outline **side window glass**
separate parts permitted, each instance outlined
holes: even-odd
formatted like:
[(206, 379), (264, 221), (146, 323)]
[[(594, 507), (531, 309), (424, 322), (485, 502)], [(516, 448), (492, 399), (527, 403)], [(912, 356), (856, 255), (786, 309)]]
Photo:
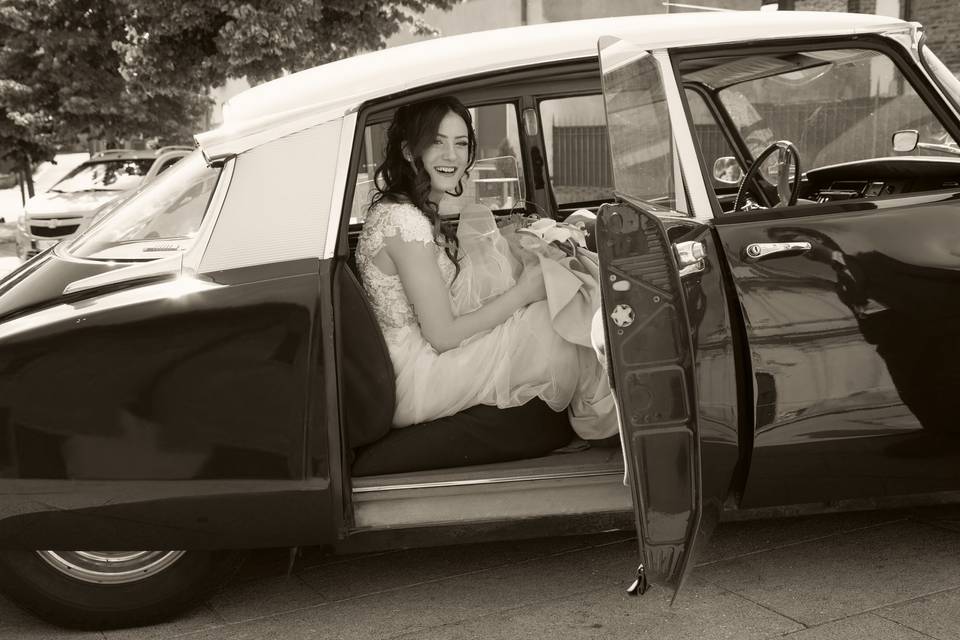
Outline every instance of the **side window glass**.
[[(447, 197), (441, 201), (440, 211), (442, 216), (457, 216), (467, 204), (480, 203), (495, 211), (506, 211), (523, 207), (525, 195), (523, 170), (517, 111), (515, 105), (508, 103), (470, 107), (477, 139), (477, 159), (464, 184), (464, 192), (459, 198)], [(363, 222), (372, 197), (375, 192), (374, 174), (384, 155), (389, 125), (388, 121), (372, 124), (365, 128), (351, 213), (350, 224), (359, 224)]]
[(613, 176), (602, 94), (544, 100), (539, 105), (547, 162), (554, 196), (559, 207), (569, 207), (580, 204), (587, 205), (609, 200), (613, 197)]
[(738, 175), (735, 168), (740, 166), (735, 159), (735, 155), (730, 144), (718, 122), (700, 94), (692, 90), (687, 90), (686, 95), (694, 130), (698, 140), (707, 171), (711, 174), (718, 159), (725, 159), (723, 163), (731, 174), (726, 182), (719, 180), (711, 175), (712, 185), (715, 189), (720, 188), (730, 188), (732, 184), (736, 184)]

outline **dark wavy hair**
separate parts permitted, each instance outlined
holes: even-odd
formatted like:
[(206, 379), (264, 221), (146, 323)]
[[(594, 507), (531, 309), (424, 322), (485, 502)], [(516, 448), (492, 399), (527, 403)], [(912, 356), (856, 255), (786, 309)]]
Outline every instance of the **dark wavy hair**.
[[(445, 252), (454, 264), (457, 276), (460, 270), (459, 259), (459, 244), (453, 227), (440, 219), (438, 204), (430, 200), (431, 179), (422, 162), (421, 155), (435, 140), (441, 122), (448, 113), (454, 113), (462, 118), (466, 124), (468, 135), (468, 157), (467, 168), (454, 191), (449, 195), (460, 196), (463, 192), (463, 179), (468, 177), (476, 156), (476, 139), (470, 111), (454, 96), (441, 96), (398, 107), (389, 126), (384, 160), (377, 168), (374, 175), (375, 192), (371, 202), (371, 208), (382, 201), (397, 202), (409, 202), (418, 207), (431, 223), (435, 241), (443, 247)], [(414, 167), (403, 157), (405, 147), (414, 157)]]

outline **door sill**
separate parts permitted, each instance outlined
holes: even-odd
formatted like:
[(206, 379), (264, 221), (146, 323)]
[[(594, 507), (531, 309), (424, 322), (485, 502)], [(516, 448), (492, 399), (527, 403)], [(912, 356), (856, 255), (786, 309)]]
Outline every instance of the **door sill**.
[(353, 479), (352, 497), (356, 530), (392, 528), (473, 522), (503, 521), (609, 512), (632, 511), (630, 492), (623, 484), (622, 454), (618, 448), (549, 456), (537, 459), (436, 471), (357, 478)]

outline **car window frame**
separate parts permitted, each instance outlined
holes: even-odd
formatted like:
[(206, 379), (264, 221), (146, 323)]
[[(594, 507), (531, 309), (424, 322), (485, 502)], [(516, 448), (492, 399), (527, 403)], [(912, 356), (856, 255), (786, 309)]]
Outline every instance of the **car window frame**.
[[(542, 119), (541, 104), (546, 101), (551, 101), (575, 98), (596, 96), (603, 102), (603, 94), (600, 79), (600, 72), (598, 67), (596, 89), (592, 91), (585, 88), (560, 94), (540, 94), (534, 96), (535, 107), (540, 126), (540, 136), (543, 141), (543, 132), (545, 128)], [(557, 199), (553, 184), (551, 180), (548, 187), (552, 195), (554, 206), (558, 213), (584, 208), (597, 208), (603, 203), (616, 201), (615, 188), (612, 184), (610, 190), (610, 196), (608, 200), (566, 202), (561, 203)], [(546, 157), (545, 162), (550, 172), (554, 169), (551, 158)], [(542, 146), (546, 153), (545, 139)], [(606, 121), (604, 121), (605, 131), (606, 136)]]
[[(786, 39), (761, 45), (729, 45), (719, 48), (715, 45), (670, 49), (670, 56), (674, 74), (679, 85), (683, 87), (680, 65), (685, 60), (720, 55), (727, 56), (773, 54), (794, 51), (799, 47), (809, 50), (848, 49), (864, 49), (876, 51), (888, 57), (923, 102), (955, 140), (960, 140), (960, 126), (952, 109), (939, 94), (940, 88), (929, 78), (927, 69), (910, 56), (909, 52), (895, 39), (878, 34), (864, 34), (852, 36), (835, 36)], [(838, 202), (799, 204), (793, 206), (736, 213), (722, 211), (715, 189), (710, 189), (709, 198), (714, 209), (714, 219), (717, 224), (784, 219), (823, 214), (838, 210)], [(705, 176), (713, 175), (707, 169), (699, 142), (694, 135), (698, 159)], [(687, 103), (685, 93), (681, 92), (685, 117), (692, 131), (693, 123), (690, 107)], [(712, 105), (722, 110), (728, 120), (729, 115), (720, 103)], [(748, 149), (740, 149), (746, 156), (752, 162), (753, 158)], [(933, 191), (923, 191), (911, 195), (929, 194)], [(736, 136), (738, 144), (743, 141)]]

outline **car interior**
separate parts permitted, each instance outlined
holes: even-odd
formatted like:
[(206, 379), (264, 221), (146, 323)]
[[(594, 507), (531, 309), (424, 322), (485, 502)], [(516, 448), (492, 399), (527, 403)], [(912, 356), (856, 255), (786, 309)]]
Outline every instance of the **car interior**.
[[(623, 460), (618, 437), (591, 443), (578, 440), (564, 412), (555, 412), (538, 399), (510, 409), (476, 405), (450, 417), (399, 429), (391, 428), (395, 389), (390, 357), (356, 270), (354, 253), (370, 197), (373, 172), (382, 154), (386, 128), (400, 99), (361, 111), (362, 134), (356, 142), (353, 165), (355, 190), (349, 208), (349, 226), (341, 240), (335, 281), (340, 349), (341, 411), (344, 427), (344, 459), (348, 461), (355, 503), (363, 500), (364, 492), (393, 487), (469, 484), (487, 480), (519, 483), (531, 478), (605, 477), (622, 491)], [(550, 74), (550, 69), (497, 77), (433, 92), (456, 94), (472, 111), (478, 143), (478, 159), (468, 178), (463, 196), (440, 210), (455, 226), (458, 210), (466, 203), (484, 203), (500, 221), (517, 213), (562, 218), (581, 207), (596, 210), (603, 201), (613, 201), (612, 177), (609, 172), (597, 65), (580, 63), (581, 73)], [(573, 163), (554, 168), (552, 163), (574, 157), (585, 148), (605, 165), (590, 175), (572, 175)], [(570, 118), (569, 126), (544, 141), (543, 113), (551, 119)], [(569, 172), (561, 178), (567, 189), (551, 192), (549, 170)], [(407, 102), (427, 95), (406, 96)], [(622, 501), (616, 508), (630, 507)]]
[[(838, 207), (881, 208), (883, 199), (902, 195), (956, 189), (960, 182), (960, 153), (955, 134), (947, 131), (942, 123), (947, 121), (938, 102), (924, 91), (925, 84), (911, 81), (911, 73), (886, 43), (868, 41), (857, 43), (824, 43), (823, 48), (805, 51), (772, 47), (767, 50), (729, 51), (722, 55), (698, 54), (680, 55), (677, 67), (682, 77), (691, 118), (721, 210), (734, 215), (786, 205), (805, 207), (804, 215), (824, 214)], [(779, 163), (786, 165), (778, 176)]]

